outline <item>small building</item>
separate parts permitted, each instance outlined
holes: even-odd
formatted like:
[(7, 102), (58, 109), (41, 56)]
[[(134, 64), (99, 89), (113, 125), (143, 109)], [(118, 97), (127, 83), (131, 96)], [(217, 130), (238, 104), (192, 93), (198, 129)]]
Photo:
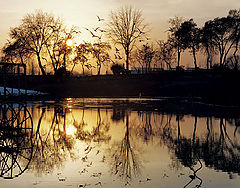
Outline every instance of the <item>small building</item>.
[(163, 71), (163, 69), (161, 68), (151, 68), (137, 67), (132, 67), (131, 70), (131, 74), (142, 74), (151, 73), (155, 73)]
[[(25, 64), (21, 64), (11, 63), (0, 62), (0, 86), (2, 86), (4, 91), (3, 93), (3, 97), (12, 96), (13, 96), (14, 90), (14, 88), (18, 90), (19, 91), (19, 95), (22, 94), (21, 89), (22, 88), (25, 86), (25, 82), (22, 81), (25, 79), (19, 79), (26, 76), (26, 66)], [(8, 89), (11, 88), (10, 90)]]

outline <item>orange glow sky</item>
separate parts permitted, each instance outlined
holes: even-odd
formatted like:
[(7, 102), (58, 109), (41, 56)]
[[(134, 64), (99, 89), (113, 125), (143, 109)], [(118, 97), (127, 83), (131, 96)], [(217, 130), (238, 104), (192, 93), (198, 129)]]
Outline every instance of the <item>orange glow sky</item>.
[[(226, 16), (230, 9), (240, 9), (240, 0), (160, 0), (0, 0), (0, 49), (6, 43), (10, 27), (14, 27), (19, 25), (23, 17), (28, 13), (32, 13), (39, 8), (45, 12), (51, 13), (63, 19), (64, 23), (70, 27), (71, 25), (79, 26), (80, 30), (84, 30), (83, 27), (91, 28), (104, 25), (104, 23), (99, 24), (96, 15), (98, 15), (106, 20), (106, 23), (110, 11), (125, 5), (132, 5), (137, 8), (142, 10), (143, 15), (145, 22), (150, 24), (151, 30), (150, 37), (154, 40), (165, 39), (167, 35), (166, 32), (169, 26), (168, 22), (169, 18), (176, 16), (181, 16), (187, 19), (193, 18), (200, 28), (203, 25), (205, 21), (219, 17)], [(88, 41), (87, 37), (82, 40)]]
[(15, 0), (0, 0), (0, 45), (3, 45), (8, 37), (9, 28), (18, 25), (25, 14), (33, 12), (37, 9), (41, 9), (45, 11), (61, 17), (67, 25), (76, 25), (82, 27), (94, 27), (97, 23), (96, 15), (107, 19), (109, 12), (121, 6), (130, 4), (143, 11), (143, 15), (147, 23), (150, 23), (152, 29), (151, 34), (154, 39), (164, 39), (164, 31), (166, 31), (168, 27), (168, 21), (170, 17), (178, 16), (182, 16), (186, 18), (193, 18), (198, 24), (200, 26), (207, 20), (227, 15), (228, 11), (231, 9), (236, 9), (240, 8), (240, 0), (161, 0), (86, 0)]

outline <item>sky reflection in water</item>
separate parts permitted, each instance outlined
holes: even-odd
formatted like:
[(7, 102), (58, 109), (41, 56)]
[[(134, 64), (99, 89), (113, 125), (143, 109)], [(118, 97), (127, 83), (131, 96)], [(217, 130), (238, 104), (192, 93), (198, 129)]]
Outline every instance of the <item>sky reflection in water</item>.
[[(166, 113), (148, 105), (147, 101), (135, 100), (129, 105), (129, 100), (118, 99), (113, 102), (108, 99), (66, 99), (65, 101), (55, 102), (40, 102), (26, 105), (20, 104), (2, 104), (0, 111), (1, 115), (0, 126), (0, 168), (0, 187), (102, 187), (208, 187), (228, 187), (232, 188), (239, 187), (240, 181), (239, 174), (240, 170), (240, 137), (239, 118), (213, 117), (200, 117), (196, 115), (186, 114)], [(149, 108), (136, 108), (133, 103), (143, 103)]]

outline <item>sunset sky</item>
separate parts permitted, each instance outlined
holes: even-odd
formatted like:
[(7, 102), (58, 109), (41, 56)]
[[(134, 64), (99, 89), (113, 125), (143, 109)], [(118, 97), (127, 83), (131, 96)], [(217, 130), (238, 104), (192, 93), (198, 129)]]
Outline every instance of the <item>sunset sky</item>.
[(33, 13), (35, 10), (40, 9), (49, 13), (52, 13), (56, 16), (61, 17), (66, 25), (70, 26), (74, 25), (80, 28), (87, 27), (93, 28), (94, 27), (99, 26), (96, 15), (107, 20), (110, 11), (125, 5), (132, 5), (137, 8), (142, 10), (143, 16), (145, 20), (151, 27), (151, 31), (150, 35), (153, 40), (165, 39), (167, 30), (169, 26), (168, 22), (169, 18), (176, 16), (181, 16), (187, 19), (193, 18), (200, 28), (205, 21), (219, 17), (226, 16), (230, 9), (240, 9), (240, 0), (0, 0), (0, 49), (8, 39), (8, 35), (10, 27), (14, 27), (19, 25), (23, 17), (28, 13)]

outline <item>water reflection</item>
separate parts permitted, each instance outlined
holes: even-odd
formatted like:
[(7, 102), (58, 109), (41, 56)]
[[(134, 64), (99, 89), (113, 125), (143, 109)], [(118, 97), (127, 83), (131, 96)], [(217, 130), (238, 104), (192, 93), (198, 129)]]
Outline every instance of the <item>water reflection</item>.
[(136, 150), (136, 147), (132, 146), (131, 135), (133, 137), (131, 128), (132, 128), (129, 124), (129, 115), (128, 113), (126, 114), (125, 131), (124, 136), (122, 140), (111, 145), (110, 154), (112, 159), (112, 163), (110, 163), (112, 168), (112, 173), (117, 176), (121, 177), (125, 183), (125, 185), (128, 185), (133, 177), (137, 177), (140, 173), (140, 161), (139, 157), (140, 157)]
[[(173, 113), (152, 109), (148, 106), (147, 110), (140, 108), (133, 108), (127, 105), (117, 106), (110, 103), (92, 103), (71, 99), (65, 101), (34, 103), (30, 105), (5, 103), (1, 104), (0, 112), (1, 116), (0, 123), (0, 177), (12, 179), (21, 175), (27, 169), (37, 177), (44, 175), (49, 176), (57, 176), (59, 181), (67, 181), (67, 175), (62, 177), (61, 173), (56, 173), (56, 169), (66, 169), (65, 164), (72, 165), (79, 164), (78, 174), (86, 178), (86, 183), (77, 185), (103, 185), (104, 173), (108, 178), (107, 182), (118, 180), (123, 185), (130, 186), (147, 185), (141, 183), (152, 182), (165, 183), (160, 179), (167, 178), (171, 179), (170, 174), (171, 169), (178, 172), (174, 180), (180, 182), (181, 187), (200, 187), (207, 184), (205, 174), (207, 168), (228, 173), (229, 179), (233, 179), (240, 174), (240, 142), (239, 117), (202, 117), (198, 115)], [(168, 172), (159, 168), (157, 172), (150, 169), (159, 166), (163, 157), (168, 158), (169, 165)], [(163, 148), (168, 148), (168, 154), (156, 154)], [(156, 162), (148, 160), (156, 155), (160, 158)], [(111, 173), (108, 175), (109, 169)], [(153, 153), (146, 152), (147, 150)]]
[(12, 179), (22, 174), (28, 167), (31, 161), (32, 157), (33, 149), (32, 136), (33, 126), (32, 119), (31, 115), (24, 104), (2, 103), (0, 106), (0, 177), (7, 179)]

